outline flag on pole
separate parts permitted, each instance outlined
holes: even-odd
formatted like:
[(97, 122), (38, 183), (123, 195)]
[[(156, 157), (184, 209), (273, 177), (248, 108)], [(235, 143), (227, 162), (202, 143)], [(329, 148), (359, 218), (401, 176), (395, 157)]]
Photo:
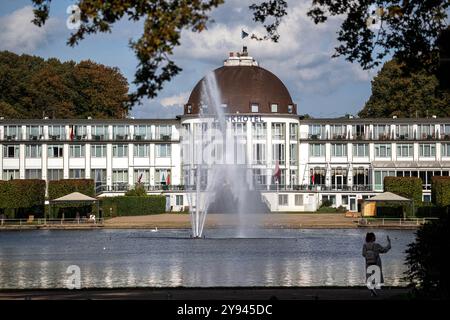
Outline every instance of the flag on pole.
[(170, 185), (171, 184), (171, 180), (170, 173), (168, 173), (167, 176), (166, 181), (166, 185)]
[(74, 139), (74, 130), (73, 126), (71, 126), (70, 133), (70, 140), (73, 141)]
[(249, 34), (242, 29), (241, 32), (241, 39), (242, 39), (246, 38)]
[(163, 172), (161, 179), (161, 182), (164, 183), (165, 183), (165, 177)]
[(315, 184), (315, 177), (314, 172), (311, 177), (312, 186), (313, 185)]
[(280, 182), (281, 178), (281, 169), (280, 169), (278, 160), (277, 159), (276, 164), (273, 176), (274, 176), (275, 180), (276, 181)]

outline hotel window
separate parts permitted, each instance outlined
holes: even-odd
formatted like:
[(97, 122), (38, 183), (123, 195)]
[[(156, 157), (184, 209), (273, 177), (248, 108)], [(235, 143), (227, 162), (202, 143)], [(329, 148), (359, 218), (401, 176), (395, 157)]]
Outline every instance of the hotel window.
[(151, 126), (147, 125), (138, 125), (134, 127), (134, 139), (137, 140), (150, 140), (151, 138)]
[(255, 182), (256, 185), (266, 185), (266, 179), (265, 170), (263, 169), (253, 169), (253, 178)]
[(25, 146), (26, 154), (26, 158), (39, 158), (41, 157), (41, 153), (42, 147), (41, 145), (27, 145)]
[(137, 183), (147, 184), (147, 186), (150, 182), (150, 170), (148, 169), (135, 169), (134, 172), (134, 182)]
[(157, 126), (156, 127), (156, 139), (161, 140), (167, 141), (171, 140), (172, 132), (172, 126), (170, 125), (159, 125)]
[(3, 157), (6, 158), (19, 158), (19, 145), (4, 145), (3, 148)]
[(382, 140), (386, 140), (390, 138), (390, 125), (374, 125), (374, 139)]
[(303, 206), (303, 195), (301, 194), (296, 194), (295, 197), (295, 206)]
[(294, 107), (293, 109), (293, 105), (289, 104), (288, 107), (288, 113), (291, 113), (289, 114), (293, 113)]
[(26, 169), (25, 172), (25, 179), (42, 179), (42, 173), (41, 169)]
[(114, 125), (113, 128), (113, 139), (116, 140), (127, 140), (128, 138), (129, 131), (129, 127), (125, 125)]
[(122, 144), (115, 144), (117, 145), (113, 145), (113, 157), (120, 158), (129, 156), (128, 155), (128, 145)]
[(414, 138), (413, 131), (413, 126), (411, 125), (397, 125), (396, 130), (396, 138), (399, 140), (405, 140), (412, 139)]
[(375, 157), (391, 157), (391, 144), (375, 144)]
[(331, 125), (330, 128), (331, 135), (332, 139), (345, 139), (346, 137), (346, 126), (344, 125)]
[(85, 140), (87, 136), (87, 130), (85, 125), (75, 125), (70, 128), (70, 139), (73, 140)]
[(106, 185), (107, 179), (106, 169), (92, 169), (91, 172), (91, 179), (94, 179), (96, 186), (101, 185)]
[(435, 131), (434, 133), (435, 128), (434, 125), (430, 124), (422, 124), (418, 125), (418, 139), (434, 139), (435, 137)]
[(310, 184), (313, 185), (325, 185), (326, 172), (324, 168), (312, 168), (314, 169), (310, 169)]
[(182, 206), (184, 205), (183, 200), (183, 195), (176, 195), (176, 205), (178, 206)]
[[(167, 176), (171, 174), (171, 170), (169, 169), (156, 169), (155, 172), (155, 184), (158, 185), (166, 185), (168, 180)], [(202, 176), (204, 176), (203, 174)]]
[(272, 123), (272, 138), (275, 140), (284, 140), (285, 136), (285, 128), (284, 123)]
[(106, 157), (106, 145), (92, 145), (91, 148), (91, 157), (97, 158), (101, 158)]
[(148, 157), (149, 155), (149, 145), (147, 144), (135, 144), (134, 147), (134, 157)]
[(313, 157), (321, 157), (325, 156), (325, 145), (323, 144), (310, 144), (310, 156)]
[(322, 195), (322, 203), (326, 202), (324, 201), (329, 201), (333, 207), (334, 206), (336, 205), (336, 196), (334, 195)]
[(51, 158), (62, 158), (63, 156), (63, 145), (49, 145), (48, 148), (48, 157)]
[(47, 172), (47, 180), (50, 181), (59, 180), (63, 179), (63, 169), (48, 169)]
[(259, 165), (265, 164), (266, 160), (266, 145), (262, 143), (255, 143), (257, 144), (253, 144), (253, 163)]
[(84, 179), (85, 177), (85, 169), (69, 169), (69, 179)]
[(367, 139), (369, 130), (369, 126), (364, 124), (361, 124), (357, 125), (353, 125), (352, 128), (352, 138), (358, 140), (360, 140)]
[(285, 146), (286, 145), (277, 143), (272, 145), (272, 156), (273, 164), (276, 164), (278, 160), (279, 165), (284, 165), (285, 163)]
[(289, 128), (290, 140), (295, 141), (299, 140), (298, 139), (298, 124), (290, 123)]
[(440, 132), (441, 136), (441, 139), (450, 140), (450, 124), (444, 124), (442, 125), (441, 126)]
[(170, 157), (171, 155), (171, 144), (156, 144), (156, 157), (159, 158), (166, 157)]
[(331, 168), (331, 177), (332, 185), (333, 189), (341, 189), (345, 186), (347, 185), (347, 178), (348, 172), (347, 174), (347, 169), (339, 167), (335, 168)]
[(26, 126), (26, 135), (27, 139), (32, 140), (38, 140), (42, 139), (43, 135), (43, 133), (42, 126), (36, 126), (32, 125), (34, 126)]
[(342, 205), (344, 206), (348, 205), (349, 196), (347, 195), (342, 195), (341, 198), (342, 201), (341, 202)]
[(375, 179), (374, 190), (377, 191), (383, 191), (384, 179), (386, 176), (396, 176), (395, 171), (375, 171), (374, 173)]
[(251, 112), (254, 113), (258, 113), (259, 111), (259, 105), (257, 104), (251, 104)]
[(288, 195), (286, 194), (280, 194), (278, 197), (278, 204), (281, 206), (287, 206), (288, 204)]
[(369, 145), (367, 144), (354, 144), (353, 147), (353, 156), (358, 157), (368, 157), (369, 155)]
[(18, 179), (20, 178), (19, 171), (18, 169), (4, 169), (3, 172), (3, 180), (9, 180)]
[(290, 165), (294, 165), (294, 166), (298, 164), (298, 144), (290, 144), (290, 151), (289, 155), (290, 161)]
[(443, 157), (450, 157), (450, 144), (448, 143), (444, 144), (442, 144), (441, 151)]
[(401, 158), (408, 157), (413, 157), (413, 145), (411, 144), (397, 144), (397, 157)]
[(278, 111), (278, 104), (271, 104), (271, 112), (273, 113), (277, 113)]
[(60, 140), (65, 139), (65, 127), (61, 125), (52, 125), (48, 127), (48, 130), (49, 140)]
[(310, 125), (309, 128), (309, 138), (313, 140), (320, 139), (325, 139), (326, 137), (325, 130), (325, 126), (321, 125)]
[(266, 123), (253, 123), (252, 125), (253, 137), (254, 139), (261, 140), (266, 140)]
[(232, 125), (234, 136), (235, 138), (240, 139), (246, 139), (246, 124), (244, 123), (233, 123)]
[(4, 129), (4, 140), (19, 140), (21, 136), (21, 126), (5, 126)]
[(434, 157), (436, 154), (436, 149), (435, 144), (419, 144), (419, 156), (422, 157)]
[(104, 139), (108, 140), (109, 138), (108, 130), (108, 126), (104, 125), (95, 125), (94, 127), (93, 125), (91, 131), (92, 139), (97, 141), (106, 140)]
[(353, 171), (353, 184), (356, 186), (364, 186), (369, 185), (369, 169), (360, 167), (361, 168), (354, 168)]
[(85, 146), (83, 145), (70, 145), (70, 157), (73, 158), (81, 158), (85, 156)]
[(343, 157), (347, 156), (347, 145), (345, 144), (331, 144), (331, 153), (333, 157)]
[(128, 185), (128, 170), (126, 169), (123, 169), (119, 170), (113, 170), (112, 175), (112, 183), (115, 185)]

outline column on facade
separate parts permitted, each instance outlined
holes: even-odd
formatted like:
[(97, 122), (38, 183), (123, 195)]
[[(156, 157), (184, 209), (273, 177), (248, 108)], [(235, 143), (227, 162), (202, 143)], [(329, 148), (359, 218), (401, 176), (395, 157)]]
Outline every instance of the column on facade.
[(272, 121), (268, 120), (266, 123), (266, 144), (267, 166), (266, 173), (267, 191), (268, 189), (269, 191), (272, 180), (273, 171), (272, 166), (274, 165), (272, 162), (272, 131), (271, 129)]

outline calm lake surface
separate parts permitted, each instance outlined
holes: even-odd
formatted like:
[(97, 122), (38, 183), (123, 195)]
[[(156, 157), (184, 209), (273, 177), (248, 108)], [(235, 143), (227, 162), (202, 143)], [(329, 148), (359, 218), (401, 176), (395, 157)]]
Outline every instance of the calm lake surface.
[[(191, 230), (162, 230), (155, 232), (148, 230), (89, 230), (83, 231), (45, 230), (0, 232), (0, 288), (65, 288), (69, 275), (65, 272), (70, 265), (80, 266), (82, 287), (135, 287), (152, 286), (157, 287), (182, 286), (193, 287), (226, 286), (347, 286), (364, 285), (364, 262), (361, 252), (366, 230), (352, 229), (309, 229), (304, 230), (282, 229), (267, 229), (254, 231), (251, 238), (234, 238), (234, 230), (222, 229), (205, 230), (206, 239), (189, 239)], [(386, 234), (392, 239), (392, 251), (382, 256), (385, 285), (403, 285), (405, 249), (414, 239), (414, 231), (376, 230), (377, 238), (382, 245), (386, 244)]]

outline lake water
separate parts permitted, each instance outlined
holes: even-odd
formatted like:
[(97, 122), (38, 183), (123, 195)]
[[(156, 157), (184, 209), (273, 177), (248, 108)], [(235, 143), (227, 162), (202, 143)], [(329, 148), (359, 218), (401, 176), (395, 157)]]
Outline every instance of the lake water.
[[(206, 239), (189, 239), (190, 230), (162, 230), (155, 232), (148, 230), (89, 230), (83, 231), (45, 230), (0, 232), (0, 288), (64, 288), (68, 279), (67, 268), (73, 264), (81, 268), (81, 287), (142, 287), (146, 286), (163, 287), (183, 286), (190, 287), (229, 286), (355, 286), (364, 285), (364, 262), (361, 252), (366, 230), (354, 229), (266, 229), (254, 231), (252, 238), (234, 238), (234, 230), (222, 229), (206, 229)], [(385, 285), (402, 285), (406, 245), (414, 241), (414, 231), (401, 230), (376, 230), (377, 239), (384, 245), (388, 234), (392, 240), (392, 251), (382, 256)]]

